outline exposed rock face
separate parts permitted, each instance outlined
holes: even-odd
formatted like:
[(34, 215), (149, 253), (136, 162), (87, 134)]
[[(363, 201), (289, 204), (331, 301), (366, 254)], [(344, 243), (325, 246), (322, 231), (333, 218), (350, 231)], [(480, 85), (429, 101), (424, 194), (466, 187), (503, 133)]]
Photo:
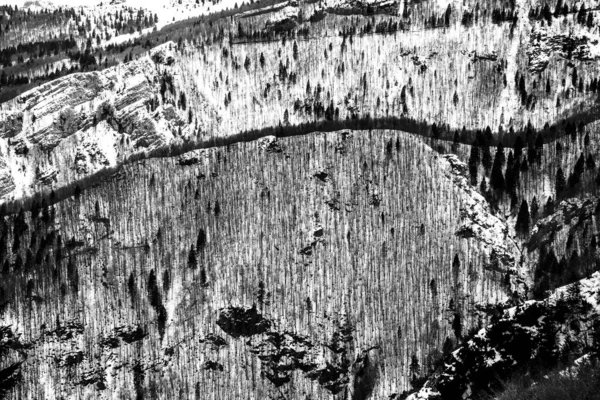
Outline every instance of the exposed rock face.
[(528, 250), (531, 251), (552, 243), (560, 232), (566, 236), (571, 228), (583, 225), (586, 221), (590, 221), (599, 203), (596, 199), (590, 198), (583, 200), (575, 198), (571, 198), (561, 202), (558, 206), (556, 212), (538, 221), (532, 230), (530, 239), (528, 243)]
[(23, 127), (23, 112), (16, 112), (6, 116), (4, 120), (0, 121), (0, 136), (3, 138), (10, 138), (15, 136), (20, 133)]
[(297, 4), (290, 4), (275, 13), (269, 19), (266, 23), (265, 28), (268, 30), (275, 31), (275, 32), (288, 30), (293, 28), (298, 25), (299, 15), (300, 10), (297, 6)]
[(263, 151), (267, 152), (268, 153), (281, 153), (283, 150), (282, 145), (280, 144), (275, 136), (267, 136), (259, 140), (259, 148)]
[[(597, 293), (600, 282), (600, 272), (596, 272), (590, 278), (584, 279), (572, 285), (558, 289), (548, 299), (541, 301), (529, 301), (517, 307), (510, 308), (490, 326), (481, 330), (462, 346), (446, 358), (444, 371), (431, 377), (421, 390), (408, 397), (409, 400), (427, 399), (456, 398), (468, 399), (476, 398), (479, 393), (490, 389), (497, 379), (508, 375), (511, 371), (536, 357), (549, 365), (557, 363), (559, 352), (570, 344), (584, 341), (587, 342), (598, 311)], [(582, 349), (571, 349), (576, 353)]]
[[(106, 168), (118, 166), (134, 155), (166, 147), (173, 142), (179, 141), (178, 136), (185, 136), (189, 139), (203, 127), (205, 122), (215, 120), (216, 114), (196, 96), (194, 102), (182, 105), (179, 97), (184, 91), (171, 42), (151, 50), (149, 54), (134, 61), (98, 72), (77, 73), (50, 82), (35, 88), (16, 98), (3, 113), (0, 124), (0, 140), (5, 140), (8, 146), (3, 165), (25, 164), (25, 168), (13, 169), (0, 167), (0, 197), (4, 200), (16, 199), (31, 195), (41, 188), (38, 183), (53, 189), (78, 181)], [(203, 119), (191, 127), (190, 112), (193, 106), (202, 110)], [(44, 169), (47, 173), (41, 175), (29, 172)], [(48, 165), (40, 166), (42, 153)]]
[[(332, 394), (337, 394), (346, 389), (353, 390), (349, 386), (351, 373), (358, 375), (358, 379), (353, 380), (355, 390), (361, 393), (372, 389), (371, 382), (367, 383), (363, 377), (366, 373), (373, 375), (372, 365), (369, 361), (369, 355), (370, 349), (363, 352), (354, 363), (354, 367), (351, 371), (351, 359), (353, 339), (352, 328), (344, 324), (338, 326), (329, 342), (322, 345), (313, 344), (307, 337), (287, 331), (281, 332), (276, 330), (272, 321), (262, 316), (255, 308), (231, 307), (221, 310), (217, 323), (226, 333), (235, 338), (242, 336), (252, 338), (246, 343), (251, 345), (250, 352), (256, 355), (261, 361), (262, 374), (277, 388), (291, 381), (294, 371), (302, 371), (306, 377), (317, 382)], [(210, 369), (218, 369), (218, 366), (211, 365)]]
[(96, 141), (87, 140), (77, 147), (74, 162), (74, 167), (78, 174), (82, 174), (83, 175), (89, 173), (91, 168), (95, 166), (106, 166), (110, 164), (109, 160)]
[(246, 336), (251, 336), (263, 333), (270, 327), (271, 322), (263, 317), (254, 307), (247, 309), (236, 307), (229, 307), (229, 308), (222, 310), (216, 323), (228, 334), (233, 337)]
[(569, 60), (573, 59), (581, 61), (592, 61), (598, 59), (598, 40), (592, 39), (585, 34), (575, 35), (562, 33), (554, 34), (549, 33), (543, 28), (539, 28), (531, 34), (530, 41), (530, 45), (527, 51), (529, 59), (529, 69), (531, 72), (538, 73), (545, 70), (553, 54), (557, 54), (561, 57)]
[(39, 170), (37, 174), (37, 178), (38, 182), (44, 185), (49, 185), (53, 183), (56, 179), (57, 174), (58, 176), (58, 171), (53, 167), (49, 167), (44, 169)]
[(329, 0), (325, 2), (324, 8), (329, 12), (344, 14), (386, 14), (397, 15), (399, 8), (399, 3), (395, 0), (373, 0), (369, 1), (351, 0)]
[(207, 159), (207, 155), (205, 151), (201, 150), (196, 150), (194, 151), (186, 152), (178, 158), (179, 165), (184, 166), (188, 166), (200, 163)]
[(3, 158), (0, 158), (0, 196), (3, 196), (11, 192), (15, 189), (15, 184), (10, 170)]
[(517, 248), (510, 243), (516, 243), (510, 232), (507, 222), (492, 214), (487, 201), (469, 183), (467, 166), (454, 155), (450, 154), (441, 157), (449, 163), (445, 173), (466, 195), (466, 203), (461, 210), (461, 223), (455, 235), (465, 238), (474, 238), (482, 243), (489, 249), (490, 255), (495, 256), (506, 268), (512, 268), (517, 258)]

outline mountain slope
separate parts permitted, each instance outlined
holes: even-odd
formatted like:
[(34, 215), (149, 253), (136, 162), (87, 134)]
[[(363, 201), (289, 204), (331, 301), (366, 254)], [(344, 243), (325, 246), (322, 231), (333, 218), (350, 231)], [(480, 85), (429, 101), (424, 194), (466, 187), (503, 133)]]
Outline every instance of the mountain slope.
[[(455, 235), (462, 209), (474, 205), (469, 193), (452, 182), (453, 166), (410, 134), (383, 131), (345, 132), (270, 139), (189, 153), (181, 157), (136, 162), (105, 183), (41, 212), (34, 220), (27, 213), (4, 219), (4, 227), (14, 226), (3, 237), (5, 260), (3, 291), (7, 303), (1, 320), (26, 343), (21, 381), (10, 395), (15, 398), (100, 396), (108, 398), (141, 396), (176, 397), (199, 397), (260, 398), (282, 394), (289, 398), (327, 398), (333, 393), (371, 389), (377, 398), (408, 389), (410, 359), (414, 353), (424, 369), (433, 364), (457, 317), (465, 329), (479, 322), (475, 304), (506, 300), (503, 275), (485, 268), (491, 249), (476, 238), (462, 239)], [(361, 381), (356, 372), (367, 364), (373, 362), (373, 382)]]

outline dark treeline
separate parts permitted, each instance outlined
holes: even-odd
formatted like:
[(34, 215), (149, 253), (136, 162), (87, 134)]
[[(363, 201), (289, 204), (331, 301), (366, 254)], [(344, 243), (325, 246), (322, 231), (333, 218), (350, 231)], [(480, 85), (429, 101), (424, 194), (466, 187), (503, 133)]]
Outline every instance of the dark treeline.
[(599, 8), (587, 8), (584, 2), (579, 9), (575, 3), (570, 7), (561, 0), (558, 0), (553, 11), (551, 10), (549, 5), (546, 3), (543, 7), (531, 8), (529, 12), (529, 18), (533, 20), (546, 20), (548, 24), (552, 24), (552, 19), (566, 16), (570, 14), (576, 15), (576, 21), (581, 25), (586, 26), (591, 29), (594, 25), (594, 18), (593, 11), (597, 11)]
[[(250, 130), (226, 137), (215, 137), (188, 141), (167, 146), (151, 151), (132, 155), (119, 166), (103, 169), (83, 179), (54, 190), (37, 193), (33, 196), (3, 203), (0, 207), (0, 216), (17, 213), (22, 209), (29, 210), (33, 207), (39, 207), (43, 204), (51, 205), (73, 196), (78, 196), (82, 191), (95, 186), (119, 173), (125, 165), (149, 158), (175, 157), (193, 150), (227, 146), (237, 143), (253, 141), (268, 136), (274, 136), (279, 138), (303, 135), (315, 132), (330, 132), (347, 129), (352, 130), (367, 130), (380, 129), (397, 130), (429, 138), (434, 149), (435, 142), (444, 141), (454, 145), (459, 143), (477, 146), (495, 146), (501, 143), (497, 138), (499, 133), (494, 134), (489, 127), (484, 130), (453, 130), (444, 125), (430, 124), (407, 117), (367, 118), (322, 120), (294, 125), (280, 125)], [(575, 134), (583, 129), (587, 123), (597, 119), (592, 112), (584, 115), (576, 115), (560, 122), (536, 131), (531, 124), (519, 131), (510, 130), (508, 134), (504, 134), (502, 142), (508, 148), (524, 146), (533, 148), (555, 140), (567, 134), (573, 136), (573, 126)], [(543, 134), (551, 134), (551, 137), (544, 137)]]
[(41, 58), (46, 56), (55, 55), (66, 52), (76, 47), (77, 44), (72, 35), (71, 37), (63, 40), (39, 41), (24, 43), (20, 43), (15, 46), (11, 46), (0, 50), (0, 61), (4, 67), (12, 67), (13, 57), (17, 55), (17, 63), (23, 63), (25, 55), (30, 58)]
[[(0, 62), (5, 68), (15, 66), (14, 76), (25, 75), (27, 69), (31, 67), (33, 60), (63, 54), (68, 57), (74, 58), (73, 53), (80, 52), (76, 58), (81, 58), (81, 67), (85, 70), (86, 66), (96, 65), (84, 52), (95, 53), (98, 63), (102, 62), (99, 57), (103, 40), (108, 41), (114, 36), (126, 33), (132, 34), (154, 26), (158, 20), (158, 15), (149, 14), (142, 9), (135, 10), (131, 8), (109, 12), (99, 16), (92, 16), (85, 14), (85, 10), (65, 9), (60, 8), (52, 11), (44, 10), (33, 12), (29, 10), (24, 11), (12, 6), (1, 6), (0, 11), (0, 37), (2, 44), (0, 51)], [(38, 31), (51, 33), (49, 39), (44, 36), (39, 37), (35, 40)], [(114, 52), (114, 46), (108, 49), (108, 53)], [(15, 80), (16, 84), (24, 84), (19, 80)], [(72, 33), (64, 33), (65, 29)], [(137, 44), (129, 43), (130, 47)], [(52, 31), (57, 31), (53, 36)], [(33, 65), (33, 69), (39, 66)]]

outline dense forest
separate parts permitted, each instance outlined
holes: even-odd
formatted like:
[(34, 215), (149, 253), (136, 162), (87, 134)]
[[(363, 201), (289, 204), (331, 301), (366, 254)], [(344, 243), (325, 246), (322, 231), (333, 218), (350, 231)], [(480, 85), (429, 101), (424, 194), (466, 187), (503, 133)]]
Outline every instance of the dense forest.
[(200, 13), (213, 6), (215, 12), (167, 23), (160, 14), (119, 4), (34, 10), (0, 7), (0, 398), (367, 399), (463, 399), (509, 398), (515, 387), (526, 394), (547, 376), (557, 376), (598, 358), (600, 338), (598, 220), (600, 214), (599, 45), (597, 2), (503, 2), (325, 1), (315, 2), (275, 1), (243, 3), (175, 2), (169, 6)]

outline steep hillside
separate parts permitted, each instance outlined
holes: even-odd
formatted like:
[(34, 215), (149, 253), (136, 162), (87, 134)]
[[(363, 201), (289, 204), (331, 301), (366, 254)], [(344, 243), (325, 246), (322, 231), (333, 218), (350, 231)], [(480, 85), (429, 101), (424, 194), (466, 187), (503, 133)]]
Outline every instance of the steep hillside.
[[(49, 188), (57, 188), (85, 178), (99, 170), (120, 164), (135, 154), (167, 146), (179, 135), (195, 135), (188, 123), (188, 114), (171, 104), (157, 99), (160, 95), (170, 95), (170, 102), (174, 103), (174, 76), (163, 77), (158, 65), (173, 63), (173, 57), (167, 48), (158, 48), (149, 56), (132, 63), (98, 72), (73, 75), (47, 83), (17, 98), (5, 114), (2, 124), (4, 171), (2, 194), (16, 199)], [(220, 118), (200, 92), (196, 94), (189, 92), (189, 101), (194, 103), (202, 118), (196, 121), (195, 127), (204, 131), (214, 129)]]
[[(19, 339), (8, 351), (21, 372), (8, 398), (77, 397), (242, 398), (328, 398), (334, 393), (373, 392), (376, 399), (408, 389), (414, 359), (425, 372), (434, 366), (444, 342), (452, 343), (471, 327), (486, 322), (477, 306), (507, 300), (503, 274), (487, 267), (494, 248), (485, 239), (504, 223), (488, 213), (481, 197), (463, 185), (465, 167), (455, 159), (439, 156), (409, 133), (383, 131), (346, 131), (276, 140), (274, 138), (134, 163), (105, 183), (52, 207), (3, 219), (3, 325)], [(460, 223), (475, 232), (474, 238), (462, 239), (455, 233)]]
[[(177, 1), (168, 3), (155, 32), (141, 14), (123, 18), (98, 6), (87, 13), (6, 12), (0, 20), (4, 41), (51, 36), (37, 25), (48, 21), (81, 32), (76, 40), (60, 28), (58, 52), (30, 63), (16, 53), (41, 52), (39, 45), (4, 51), (0, 91), (0, 119), (0, 397), (12, 399), (148, 398), (171, 399), (403, 399), (407, 398), (485, 399), (515, 374), (528, 374), (533, 381), (581, 356), (593, 358), (598, 354), (598, 294), (600, 262), (598, 251), (599, 175), (598, 3), (476, 2), (417, 2), (380, 0), (268, 1), (232, 5), (228, 2)], [(129, 29), (131, 37), (110, 38), (109, 29)], [(29, 24), (41, 31), (11, 31)], [(170, 18), (195, 17), (166, 25)], [(89, 36), (91, 25), (105, 28)], [(67, 54), (71, 68), (59, 65)]]
[(597, 362), (600, 330), (598, 299), (600, 283), (600, 271), (587, 278), (556, 290), (544, 301), (530, 301), (507, 310), (495, 319), (491, 325), (473, 335), (464, 345), (450, 354), (445, 361), (443, 372), (433, 375), (418, 392), (408, 396), (408, 400), (451, 398), (470, 398), (478, 394), (499, 392), (504, 379), (514, 373), (525, 373), (537, 380), (543, 380), (545, 371), (571, 360), (576, 360), (575, 364), (562, 373), (577, 374), (576, 368), (591, 368), (584, 362)]
[[(458, 95), (432, 102), (433, 92), (450, 94), (459, 77), (465, 78), (464, 70), (471, 69), (472, 59), (460, 52), (444, 53), (455, 58), (453, 65), (464, 65), (456, 69), (434, 69), (433, 75), (416, 60), (420, 57), (403, 45), (397, 34), (392, 43), (387, 35), (370, 35), (353, 39), (353, 44), (347, 45), (345, 37), (333, 37), (328, 40), (290, 41), (280, 49), (274, 43), (248, 43), (227, 47), (216, 45), (195, 47), (184, 43), (180, 47), (170, 43), (157, 47), (137, 60), (98, 72), (71, 75), (43, 85), (3, 105), (5, 163), (14, 167), (5, 171), (3, 194), (5, 199), (18, 199), (51, 188), (55, 190), (82, 179), (101, 168), (121, 164), (131, 156), (160, 148), (166, 151), (173, 145), (193, 147), (220, 137), (234, 137), (253, 129), (258, 137), (262, 128), (274, 128), (278, 134), (284, 134), (300, 124), (352, 126), (354, 121), (371, 126), (388, 123), (428, 136), (456, 136), (450, 128), (468, 127), (472, 130), (497, 125), (502, 119), (507, 127), (495, 134), (499, 139), (514, 126), (519, 129), (519, 122), (505, 117), (504, 108), (497, 101), (504, 88), (490, 89), (488, 78), (464, 85), (463, 100)], [(421, 36), (422, 52), (436, 52), (459, 45), (478, 53), (466, 42), (453, 35)], [(74, 166), (89, 163), (83, 147), (89, 147), (89, 141), (102, 141), (97, 161), (91, 160), (92, 165)], [(378, 56), (364, 56), (367, 43), (370, 48), (378, 48)], [(323, 43), (323, 54), (310, 52), (315, 43)], [(54, 183), (42, 171), (55, 170)], [(435, 67), (435, 57), (428, 60), (429, 69)], [(48, 98), (57, 99), (50, 105), (42, 100)], [(311, 73), (321, 70), (320, 79)], [(497, 33), (490, 33), (491, 37), (502, 37)], [(403, 33), (402, 38), (410, 37), (411, 33)], [(345, 65), (356, 66), (347, 71)]]

